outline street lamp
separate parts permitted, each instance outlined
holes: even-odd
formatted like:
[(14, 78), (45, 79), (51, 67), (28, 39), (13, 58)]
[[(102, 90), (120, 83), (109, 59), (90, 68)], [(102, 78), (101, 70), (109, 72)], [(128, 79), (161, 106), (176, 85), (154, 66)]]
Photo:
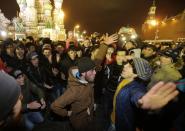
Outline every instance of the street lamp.
[(151, 27), (151, 26), (156, 28), (155, 35), (154, 39), (156, 40), (160, 37), (158, 35), (159, 31), (159, 28), (158, 30), (159, 27), (158, 28), (159, 23), (159, 21), (155, 19), (152, 19), (148, 21), (149, 26)]
[(86, 34), (87, 33), (85, 29), (83, 32), (83, 34)]
[(158, 25), (158, 21), (154, 19), (152, 20), (151, 20), (149, 24), (152, 26), (157, 26)]
[(63, 20), (65, 15), (63, 11), (61, 10), (58, 17)]
[(3, 37), (7, 37), (7, 32), (5, 31), (1, 31), (1, 36)]

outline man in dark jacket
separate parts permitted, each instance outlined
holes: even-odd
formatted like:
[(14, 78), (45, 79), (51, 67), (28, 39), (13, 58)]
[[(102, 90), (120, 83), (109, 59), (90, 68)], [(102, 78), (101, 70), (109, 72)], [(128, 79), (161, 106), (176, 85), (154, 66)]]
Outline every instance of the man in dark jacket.
[[(72, 67), (69, 74), (68, 83), (68, 87), (64, 94), (57, 99), (52, 103), (51, 108), (56, 114), (63, 116), (70, 116), (70, 120), (72, 124), (72, 125), (76, 131), (88, 131), (93, 130), (93, 128), (88, 126), (92, 125), (92, 121), (94, 101), (94, 91), (93, 86), (94, 80), (96, 73), (94, 68), (95, 64), (100, 66), (105, 56), (108, 45), (112, 44), (112, 43), (116, 42), (117, 38), (117, 34), (116, 36), (115, 34), (110, 36), (106, 35), (104, 42), (105, 44), (102, 43), (99, 48), (100, 50), (99, 52), (93, 60), (89, 58), (85, 57), (81, 58), (77, 60), (77, 67)], [(66, 108), (67, 104), (71, 106), (70, 110), (67, 110)]]
[(21, 92), (23, 97), (22, 102), (22, 111), (25, 121), (25, 123), (27, 130), (32, 130), (34, 128), (35, 124), (41, 123), (45, 120), (44, 119), (41, 113), (41, 109), (44, 109), (46, 106), (46, 104), (44, 100), (44, 95), (43, 91), (34, 84), (24, 75), (22, 71), (18, 70), (16, 70), (13, 72), (13, 76), (16, 80), (18, 84), (21, 88)]
[(141, 58), (135, 58), (131, 61), (124, 65), (123, 70), (121, 75), (126, 79), (127, 79), (131, 82), (129, 82), (123, 86), (117, 88), (117, 90), (115, 94), (114, 100), (115, 110), (114, 108), (115, 114), (115, 121), (116, 131), (124, 131), (122, 130), (131, 131), (135, 131), (137, 126), (141, 126), (145, 127), (147, 125), (145, 121), (143, 122), (146, 116), (147, 117), (145, 113), (149, 110), (155, 110), (160, 109), (166, 105), (167, 105), (167, 103), (178, 95), (175, 84), (171, 83), (167, 83), (166, 85), (162, 82), (155, 85), (147, 92), (146, 89), (146, 84), (147, 82), (150, 78), (152, 74), (152, 71), (150, 66), (148, 62), (145, 60)]

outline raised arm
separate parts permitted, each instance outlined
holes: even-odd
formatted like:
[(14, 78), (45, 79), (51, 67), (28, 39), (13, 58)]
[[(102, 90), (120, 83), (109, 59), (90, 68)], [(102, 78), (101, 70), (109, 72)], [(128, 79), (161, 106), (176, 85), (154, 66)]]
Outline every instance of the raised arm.
[(118, 38), (118, 35), (117, 34), (113, 34), (109, 36), (108, 35), (107, 33), (105, 37), (104, 38), (104, 39), (99, 48), (99, 50), (96, 56), (95, 57), (95, 61), (96, 65), (101, 65), (101, 64), (104, 59), (105, 58), (108, 47), (110, 45), (116, 42), (117, 42)]
[(168, 102), (175, 98), (179, 93), (176, 89), (176, 85), (173, 83), (169, 82), (169, 83), (160, 82), (155, 85), (140, 99), (139, 100), (138, 102), (141, 108), (144, 109), (149, 109), (154, 110), (159, 109), (163, 107), (168, 104)]

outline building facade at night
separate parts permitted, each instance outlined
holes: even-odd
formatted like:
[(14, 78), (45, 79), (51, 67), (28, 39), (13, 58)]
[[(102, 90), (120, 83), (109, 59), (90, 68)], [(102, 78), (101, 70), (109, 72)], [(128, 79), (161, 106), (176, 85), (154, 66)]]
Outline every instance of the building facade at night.
[[(66, 36), (64, 26), (64, 13), (62, 10), (62, 6), (63, 0), (54, 0), (54, 5), (52, 5), (50, 0), (17, 0), (17, 3), (19, 6), (20, 11), (17, 18), (14, 20), (15, 28), (16, 32), (18, 35), (25, 32), (27, 36), (28, 35), (43, 37), (48, 37), (53, 40), (55, 41), (58, 40), (64, 40)], [(23, 28), (25, 29), (20, 29)]]
[(155, 15), (155, 8), (156, 10), (155, 2), (150, 9), (148, 16), (146, 20), (142, 26), (142, 39), (147, 40), (164, 40), (164, 39), (168, 40), (172, 40), (176, 41), (179, 39), (184, 39), (185, 37), (185, 10), (175, 16), (169, 17), (170, 18), (165, 18), (162, 20), (158, 20)]

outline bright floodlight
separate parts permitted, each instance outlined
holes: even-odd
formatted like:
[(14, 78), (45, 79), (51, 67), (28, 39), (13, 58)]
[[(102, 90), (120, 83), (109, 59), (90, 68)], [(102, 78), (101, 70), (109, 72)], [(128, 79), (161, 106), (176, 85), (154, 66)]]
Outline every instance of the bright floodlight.
[(65, 15), (63, 11), (61, 11), (59, 15), (60, 18), (64, 18)]
[(126, 41), (126, 37), (122, 37), (122, 41)]
[(3, 31), (1, 31), (1, 35), (2, 37), (6, 37), (7, 36), (7, 32)]
[(137, 37), (137, 35), (131, 35), (131, 39), (136, 39)]
[(83, 32), (83, 34), (86, 34), (87, 33), (85, 29)]
[(76, 25), (75, 28), (79, 28), (80, 26), (81, 25)]
[(158, 21), (156, 20), (151, 20), (150, 23), (152, 26), (157, 26), (158, 25)]

